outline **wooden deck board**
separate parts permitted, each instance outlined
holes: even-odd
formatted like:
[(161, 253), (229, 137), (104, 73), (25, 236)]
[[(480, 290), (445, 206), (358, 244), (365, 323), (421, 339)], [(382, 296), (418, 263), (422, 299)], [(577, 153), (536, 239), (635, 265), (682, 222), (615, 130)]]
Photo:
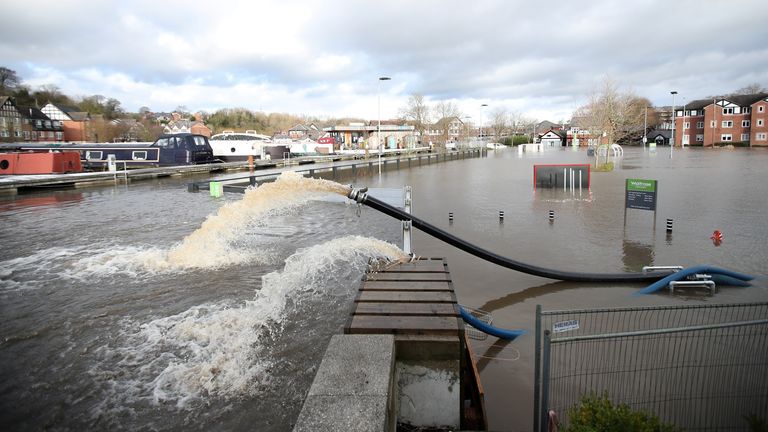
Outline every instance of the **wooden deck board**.
[(357, 299), (357, 302), (393, 302), (402, 303), (406, 302), (421, 303), (455, 303), (455, 299), (451, 292), (437, 291), (428, 291), (424, 292), (414, 291), (362, 291)]
[(381, 272), (368, 274), (366, 280), (373, 281), (450, 281), (450, 273), (422, 272), (387, 272)]
[(395, 267), (384, 270), (390, 272), (409, 272), (413, 271), (422, 272), (434, 272), (443, 273), (447, 272), (442, 260), (420, 260), (410, 263), (401, 264)]
[(456, 316), (458, 316), (457, 311), (453, 304), (445, 303), (395, 303), (391, 302), (387, 303), (362, 302), (357, 304), (355, 315), (399, 315), (403, 316), (412, 315)]
[(448, 281), (411, 281), (404, 283), (401, 281), (365, 281), (361, 289), (364, 290), (402, 291), (452, 291)]

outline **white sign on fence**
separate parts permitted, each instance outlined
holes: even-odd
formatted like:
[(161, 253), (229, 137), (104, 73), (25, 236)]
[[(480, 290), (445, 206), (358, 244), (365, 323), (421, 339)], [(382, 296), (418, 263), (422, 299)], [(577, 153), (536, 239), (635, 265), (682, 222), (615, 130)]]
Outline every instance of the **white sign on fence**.
[(554, 323), (552, 331), (555, 333), (565, 332), (575, 330), (579, 328), (579, 321), (574, 319), (574, 320), (563, 321)]

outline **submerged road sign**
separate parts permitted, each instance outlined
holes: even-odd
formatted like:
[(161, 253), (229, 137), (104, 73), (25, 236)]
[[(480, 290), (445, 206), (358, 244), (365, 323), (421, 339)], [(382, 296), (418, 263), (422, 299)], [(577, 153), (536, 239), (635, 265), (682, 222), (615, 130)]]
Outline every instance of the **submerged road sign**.
[(625, 189), (626, 193), (625, 198), (626, 208), (649, 210), (655, 211), (656, 207), (658, 184), (657, 180), (635, 179), (626, 179), (626, 184)]

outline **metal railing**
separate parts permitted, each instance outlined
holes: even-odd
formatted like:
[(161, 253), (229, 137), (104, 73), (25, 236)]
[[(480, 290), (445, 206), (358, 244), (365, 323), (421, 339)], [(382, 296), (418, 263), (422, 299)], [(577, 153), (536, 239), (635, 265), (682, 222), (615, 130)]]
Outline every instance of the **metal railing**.
[(554, 412), (562, 426), (569, 424), (568, 410), (578, 405), (583, 396), (593, 393), (599, 396), (606, 395), (615, 404), (627, 404), (633, 409), (652, 413), (663, 421), (688, 430), (743, 430), (747, 428), (746, 416), (755, 415), (768, 421), (768, 303), (621, 308), (563, 311), (543, 311), (537, 305), (534, 398), (534, 430), (545, 430), (550, 412)]

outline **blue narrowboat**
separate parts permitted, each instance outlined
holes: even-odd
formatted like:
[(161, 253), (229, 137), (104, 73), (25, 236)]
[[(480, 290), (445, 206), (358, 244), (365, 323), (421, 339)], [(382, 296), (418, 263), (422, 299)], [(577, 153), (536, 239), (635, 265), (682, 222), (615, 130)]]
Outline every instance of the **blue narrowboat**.
[(104, 168), (112, 158), (118, 166), (130, 168), (153, 166), (174, 166), (222, 162), (215, 158), (207, 137), (197, 134), (183, 133), (176, 134), (163, 135), (153, 143), (112, 143), (108, 144), (90, 143), (23, 143), (3, 144), (0, 148), (8, 150), (38, 150), (42, 149), (69, 150), (79, 151), (83, 168), (92, 169)]

